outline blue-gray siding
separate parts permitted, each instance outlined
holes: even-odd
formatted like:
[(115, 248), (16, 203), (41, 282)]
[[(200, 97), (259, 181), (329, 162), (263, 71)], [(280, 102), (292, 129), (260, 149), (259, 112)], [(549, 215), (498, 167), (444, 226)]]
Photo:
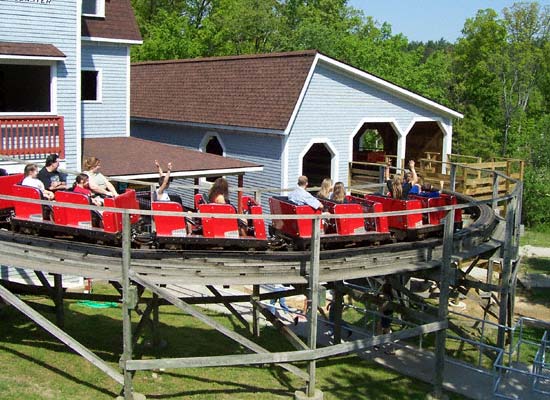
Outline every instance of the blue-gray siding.
[(322, 65), (317, 65), (289, 135), (288, 146), (288, 179), (289, 185), (296, 181), (301, 167), (301, 160), (300, 155), (308, 146), (312, 140), (328, 140), (337, 151), (337, 175), (332, 175), (333, 179), (347, 182), (348, 176), (348, 163), (352, 158), (350, 151), (350, 142), (359, 123), (366, 118), (378, 121), (395, 121), (404, 134), (415, 118), (449, 121), (440, 115), (418, 106), (411, 102), (376, 88), (348, 75), (344, 72), (335, 70)]
[(82, 57), (81, 62), (82, 70), (92, 70), (101, 71), (101, 102), (82, 102), (82, 137), (103, 137), (128, 136), (127, 120), (128, 110), (127, 81), (129, 52), (127, 46), (112, 45), (95, 42), (82, 42)]
[[(198, 150), (204, 138), (215, 134), (221, 141), (225, 149), (225, 156), (263, 165), (263, 172), (245, 173), (244, 186), (250, 188), (281, 187), (281, 161), (283, 136), (260, 134), (253, 134), (234, 130), (216, 129), (180, 125), (158, 124), (135, 121), (131, 122), (131, 135), (140, 138), (179, 145)], [(279, 194), (279, 191), (263, 194), (262, 205), (267, 206), (267, 195)], [(236, 178), (228, 177), (231, 186), (237, 186)], [(247, 195), (254, 195), (253, 191), (247, 191)]]
[(77, 118), (77, 108), (79, 104), (76, 99), (77, 79), (77, 57), (79, 34), (77, 30), (77, 22), (81, 18), (77, 13), (77, 2), (73, 0), (55, 0), (48, 4), (41, 4), (11, 1), (0, 1), (0, 8), (0, 41), (44, 43), (53, 44), (67, 56), (65, 60), (57, 62), (57, 113), (65, 118), (65, 142), (66, 156), (69, 168), (76, 168), (77, 146), (78, 141)]

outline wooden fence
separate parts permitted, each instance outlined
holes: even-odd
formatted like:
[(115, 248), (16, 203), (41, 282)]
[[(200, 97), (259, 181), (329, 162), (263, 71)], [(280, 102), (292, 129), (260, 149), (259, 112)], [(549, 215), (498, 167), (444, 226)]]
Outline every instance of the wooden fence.
[(59, 154), (60, 158), (65, 158), (64, 133), (64, 118), (60, 116), (41, 116), (39, 117), (14, 117), (0, 118), (0, 154), (23, 159), (38, 159), (43, 158), (49, 154), (54, 153)]

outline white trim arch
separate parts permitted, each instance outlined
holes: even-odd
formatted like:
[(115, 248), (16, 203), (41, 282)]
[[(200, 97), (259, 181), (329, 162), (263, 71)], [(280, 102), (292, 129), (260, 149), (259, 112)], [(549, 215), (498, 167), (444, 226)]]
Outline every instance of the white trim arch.
[(338, 180), (339, 176), (338, 159), (339, 161), (339, 153), (337, 149), (328, 138), (312, 138), (299, 154), (298, 161), (298, 174), (296, 178), (303, 174), (303, 159), (310, 149), (316, 144), (323, 144), (331, 154), (331, 179)]
[[(362, 128), (365, 123), (387, 123), (391, 125), (397, 135), (397, 154), (398, 160), (405, 157), (406, 133), (401, 128), (399, 124), (395, 118), (373, 117), (368, 117), (362, 119), (356, 126), (353, 131), (350, 135), (348, 139), (348, 150), (349, 158), (348, 162), (351, 162), (353, 157), (353, 142), (354, 138), (359, 132)], [(402, 156), (399, 155), (402, 153)]]
[(222, 156), (226, 157), (226, 147), (220, 135), (216, 132), (207, 132), (204, 136), (199, 146), (199, 150), (202, 152), (206, 152), (206, 147), (209, 141), (212, 137), (215, 137), (220, 145), (222, 149)]
[[(410, 132), (413, 128), (417, 122), (435, 122), (438, 126), (443, 134), (441, 151), (442, 161), (447, 161), (447, 156), (451, 154), (452, 148), (452, 123), (450, 120), (446, 120), (442, 118), (437, 118), (415, 117), (411, 121), (407, 127), (405, 136), (407, 137)], [(444, 163), (442, 166), (442, 173), (445, 173), (446, 169), (446, 165)], [(406, 156), (403, 154), (403, 158)]]

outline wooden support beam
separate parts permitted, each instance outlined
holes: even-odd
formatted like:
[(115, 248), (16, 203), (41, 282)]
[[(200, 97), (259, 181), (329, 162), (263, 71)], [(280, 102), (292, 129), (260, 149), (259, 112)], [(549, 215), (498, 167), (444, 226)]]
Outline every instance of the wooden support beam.
[[(309, 294), (308, 304), (309, 302), (308, 316), (309, 330), (307, 344), (311, 351), (317, 349), (317, 329), (319, 297), (319, 271), (320, 249), (320, 224), (321, 220), (315, 217), (312, 221), (311, 249), (310, 266), (308, 278)], [(307, 395), (314, 398), (316, 387), (316, 360), (310, 360), (308, 366), (308, 370), (309, 378), (307, 386)]]
[[(245, 347), (257, 353), (269, 353), (269, 351), (241, 335), (229, 329), (207, 316), (197, 310), (165, 289), (159, 287), (152, 283), (145, 277), (139, 275), (134, 272), (131, 272), (131, 279), (141, 285), (169, 301), (173, 305), (215, 329), (226, 336), (234, 340)], [(308, 379), (308, 375), (298, 368), (291, 365), (281, 364), (280, 366), (285, 369), (306, 380)]]
[(64, 291), (62, 285), (62, 275), (58, 274), (54, 274), (54, 299), (56, 314), (56, 325), (61, 328), (65, 327), (64, 326), (64, 312), (63, 295)]
[(130, 215), (127, 209), (123, 212), (122, 255), (122, 283), (121, 281), (123, 299), (122, 304), (123, 334), (123, 352), (120, 361), (124, 371), (124, 400), (133, 400), (133, 387), (131, 371), (127, 368), (126, 363), (132, 359), (132, 331), (131, 318), (132, 302), (130, 290), (131, 239), (131, 230)]
[(258, 337), (260, 336), (260, 323), (259, 310), (257, 304), (260, 300), (260, 285), (253, 285), (253, 291), (251, 299), (252, 301), (252, 317), (253, 321), (252, 332), (253, 336)]
[(22, 301), (16, 296), (7, 290), (4, 286), (0, 285), (0, 297), (6, 302), (13, 306), (53, 336), (90, 362), (105, 373), (119, 384), (123, 384), (124, 380), (123, 376), (100, 358), (51, 322)]
[(234, 308), (230, 302), (226, 301), (222, 295), (220, 293), (215, 287), (211, 285), (207, 285), (206, 287), (215, 295), (215, 298), (219, 299), (220, 303), (224, 304), (227, 309), (229, 310), (232, 315), (236, 317), (247, 330), (250, 330), (250, 325), (246, 319)]
[(389, 334), (372, 337), (321, 348), (295, 351), (272, 353), (242, 354), (219, 356), (142, 360), (132, 360), (127, 363), (128, 370), (150, 370), (160, 368), (172, 369), (177, 368), (216, 367), (242, 365), (275, 364), (316, 360), (358, 352), (376, 345), (402, 340), (425, 334), (436, 332), (448, 327), (444, 320), (403, 330)]
[[(438, 313), (438, 317), (439, 321), (448, 321), (448, 312), (449, 292), (451, 273), (451, 268), (453, 245), (454, 217), (455, 213), (454, 210), (449, 210), (445, 218), (443, 245), (443, 249), (442, 264), (440, 272), (440, 289)], [(446, 336), (446, 330), (436, 332), (435, 360), (434, 393), (434, 397), (438, 399), (443, 398), (443, 379), (445, 360)]]

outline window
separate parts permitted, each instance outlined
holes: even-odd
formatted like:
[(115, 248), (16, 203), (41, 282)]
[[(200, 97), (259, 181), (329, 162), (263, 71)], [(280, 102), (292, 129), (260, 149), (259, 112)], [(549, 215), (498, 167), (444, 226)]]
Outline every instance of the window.
[(83, 70), (81, 76), (81, 101), (101, 101), (101, 95), (100, 87), (101, 89), (100, 78), (100, 71)]
[(99, 17), (105, 17), (105, 0), (83, 0), (82, 5), (82, 15), (86, 16)]
[(21, 113), (44, 112), (51, 112), (51, 67), (48, 65), (28, 65), (6, 64), (0, 64), (0, 113)]

